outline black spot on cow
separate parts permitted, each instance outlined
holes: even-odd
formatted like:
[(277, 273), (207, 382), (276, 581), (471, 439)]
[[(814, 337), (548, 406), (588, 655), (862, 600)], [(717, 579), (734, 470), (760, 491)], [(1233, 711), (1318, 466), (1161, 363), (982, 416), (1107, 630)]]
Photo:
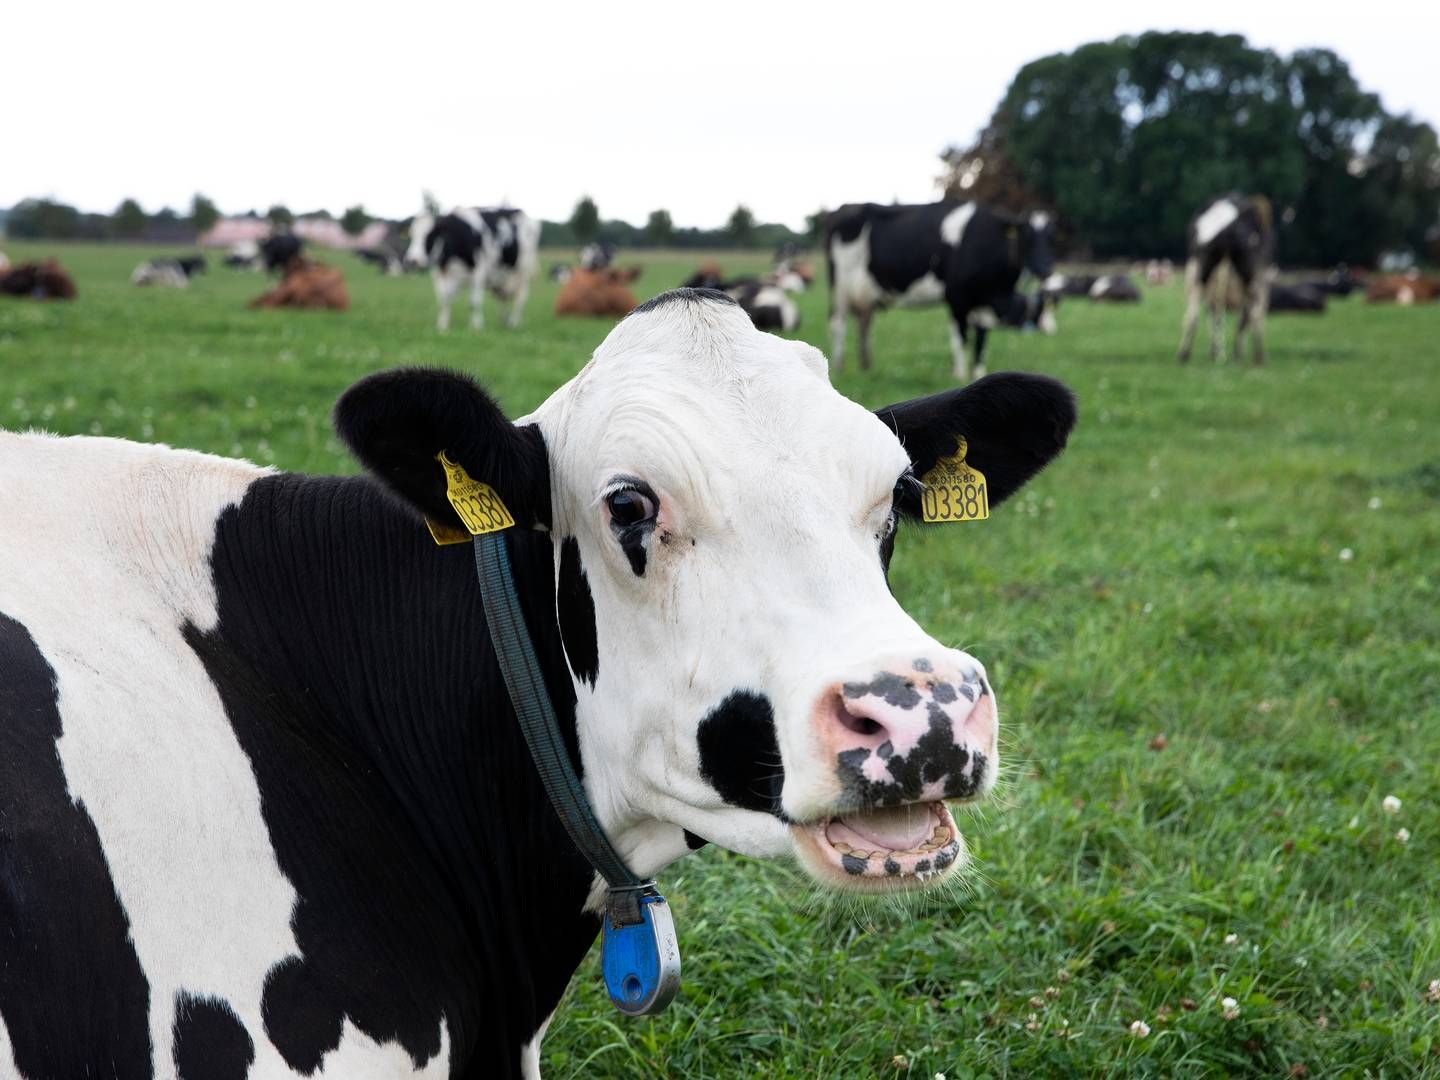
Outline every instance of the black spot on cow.
[(927, 705), (928, 728), (906, 755), (897, 754), (888, 742), (873, 751), (883, 762), (889, 779), (875, 782), (865, 774), (865, 764), (872, 754), (869, 748), (853, 748), (837, 754), (837, 771), (846, 804), (854, 806), (893, 806), (918, 801), (925, 786), (944, 780), (943, 797), (963, 798), (975, 795), (985, 774), (986, 760), (982, 753), (969, 751), (955, 743), (951, 717), (933, 701)]
[(698, 732), (701, 774), (725, 800), (735, 806), (779, 815), (781, 794), (784, 778), (772, 707), (767, 697), (754, 692), (741, 690), (730, 694), (702, 720)]
[(272, 967), (266, 976), (262, 1000), (262, 1017), (268, 1038), (292, 1068), (306, 1074), (314, 1072), (320, 1065), (324, 1055), (338, 1048), (342, 1039), (344, 1015), (342, 1008), (336, 1003), (333, 991), (318, 980), (315, 970), (300, 957), (291, 956)]
[[(219, 618), (214, 629), (185, 628), (185, 639), (205, 666), (255, 777), (276, 862), (297, 893), (291, 921), (297, 951), (269, 971), (262, 1001), (263, 1031), (294, 1070), (312, 1070), (340, 1041), (342, 1017), (375, 1042), (396, 1044), (418, 1069), (439, 1054), (443, 1018), (457, 1070), (478, 1076), (518, 1076), (521, 1049), (553, 1009), (599, 929), (598, 919), (582, 911), (593, 875), (549, 803), (524, 740), (488, 638), (473, 559), (434, 545), (416, 518), (367, 477), (318, 478), (278, 475), (257, 480), (216, 522), (211, 562)], [(524, 616), (572, 763), (578, 761), (573, 689), (557, 620), (555, 549), (550, 535), (514, 528), (504, 535)], [(509, 458), (498, 480), (512, 485), (521, 462)]]
[(943, 870), (947, 868), (955, 861), (958, 851), (958, 844), (952, 843), (935, 852), (933, 858), (935, 870)]
[(842, 854), (842, 866), (847, 873), (858, 876), (864, 874), (868, 861), (851, 854)]
[[(929, 685), (934, 700), (943, 704), (950, 704), (956, 700), (957, 694), (955, 687), (950, 683), (943, 681), (937, 681)], [(967, 688), (962, 684), (962, 692)]]
[(869, 696), (881, 697), (888, 705), (908, 710), (913, 708), (920, 703), (921, 697), (916, 689), (913, 681), (891, 672), (880, 672), (869, 683), (844, 683), (843, 694), (846, 698), (857, 699)]
[(240, 1020), (226, 1003), (212, 998), (195, 997), (182, 993), (177, 996), (173, 1028), (174, 1042), (173, 1058), (179, 1080), (244, 1080), (255, 1057), (253, 1041)]
[(933, 673), (933, 666), (930, 660), (923, 658), (918, 658), (913, 661), (913, 666), (915, 670), (924, 673)]
[(689, 850), (698, 850), (706, 845), (709, 841), (688, 830), (683, 830), (685, 842)]
[(25, 626), (0, 613), (0, 1015), (9, 1034), (14, 1065), (25, 1077), (92, 1077), (103, 1063), (105, 1076), (120, 1080), (152, 1076), (152, 1055), (148, 1019), (150, 989), (130, 938), (130, 924), (116, 893), (96, 828), (83, 803), (72, 800), (56, 746), (64, 725), (57, 706), (56, 676)]
[(931, 861), (928, 859), (920, 859), (915, 865), (914, 871), (917, 875), (927, 873), (931, 868)]
[(883, 867), (887, 875), (896, 876), (900, 873), (901, 868), (899, 863), (891, 857), (887, 857), (884, 862)]
[(566, 654), (573, 674), (593, 687), (598, 675), (598, 646), (594, 603), (582, 562), (577, 539), (568, 536), (562, 543), (557, 592), (557, 612), (560, 631)]

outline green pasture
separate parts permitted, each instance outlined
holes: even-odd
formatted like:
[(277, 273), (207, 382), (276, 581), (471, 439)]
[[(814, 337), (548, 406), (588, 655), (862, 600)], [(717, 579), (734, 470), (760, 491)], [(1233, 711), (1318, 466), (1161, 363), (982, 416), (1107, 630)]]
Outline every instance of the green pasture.
[[(1339, 300), (1325, 317), (1272, 317), (1266, 368), (1208, 363), (1204, 332), (1190, 367), (1174, 363), (1181, 308), (1179, 285), (1150, 290), (1137, 308), (1063, 304), (1059, 336), (993, 333), (990, 366), (1051, 372), (1077, 390), (1082, 419), (1063, 458), (986, 522), (903, 530), (892, 575), (898, 597), (938, 638), (968, 648), (989, 666), (1001, 703), (1007, 777), (997, 800), (961, 818), (975, 862), (968, 887), (911, 907), (852, 910), (816, 899), (797, 871), (705, 849), (664, 875), (685, 952), (685, 986), (677, 1003), (658, 1020), (625, 1021), (605, 1001), (594, 954), (580, 970), (543, 1046), (547, 1077), (772, 1078), (1143, 1076), (1440, 1076), (1440, 1002), (1425, 1000), (1440, 960), (1440, 305), (1404, 310)], [(428, 278), (387, 278), (341, 254), (353, 297), (349, 314), (246, 311), (263, 279), (217, 267), (186, 291), (140, 290), (127, 283), (140, 248), (59, 248), (80, 289), (77, 303), (44, 305), (0, 298), (0, 426), (149, 439), (306, 471), (351, 471), (327, 424), (332, 401), (358, 376), (392, 364), (448, 364), (474, 373), (518, 415), (579, 369), (609, 324), (552, 317), (553, 284), (538, 280), (521, 331), (505, 331), (492, 305), (487, 329), (437, 334)], [(947, 386), (950, 348), (941, 311), (887, 313), (875, 323), (876, 370), (838, 375), (840, 390), (873, 407)], [(642, 299), (681, 281), (695, 255), (643, 253)], [(804, 297), (801, 335), (828, 351), (823, 287)], [(727, 270), (759, 269), (762, 258), (731, 255)], [(43, 250), (11, 243), (12, 261)]]

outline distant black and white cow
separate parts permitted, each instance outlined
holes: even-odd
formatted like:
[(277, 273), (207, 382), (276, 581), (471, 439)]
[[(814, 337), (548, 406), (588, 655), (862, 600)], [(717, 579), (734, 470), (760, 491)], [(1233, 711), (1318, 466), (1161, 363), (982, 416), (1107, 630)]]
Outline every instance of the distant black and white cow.
[(1187, 306), (1177, 358), (1182, 362), (1188, 361), (1202, 303), (1207, 303), (1211, 312), (1211, 356), (1218, 361), (1224, 359), (1224, 312), (1232, 306), (1230, 298), (1233, 289), (1239, 296), (1234, 350), (1237, 360), (1241, 359), (1245, 331), (1250, 330), (1254, 364), (1264, 363), (1263, 331), (1274, 252), (1271, 203), (1263, 196), (1246, 196), (1233, 193), (1213, 199), (1198, 212), (1190, 224), (1188, 240), (1189, 254), (1186, 267)]
[(751, 278), (721, 286), (723, 291), (738, 303), (758, 329), (769, 331), (795, 332), (799, 324), (799, 314), (798, 307), (786, 288), (768, 276), (764, 278)]
[(470, 282), (471, 328), (483, 327), (483, 299), (487, 287), (496, 297), (509, 303), (506, 324), (513, 329), (520, 324), (531, 280), (538, 265), (539, 224), (519, 209), (459, 208), (438, 218), (424, 212), (412, 220), (406, 264), (430, 267), (438, 305), (437, 329), (448, 331), (452, 302), (467, 278)]
[[(1022, 220), (974, 202), (943, 201), (935, 204), (904, 206), (853, 203), (829, 214), (825, 224), (825, 251), (831, 279), (832, 363), (842, 369), (847, 315), (856, 316), (862, 369), (870, 367), (869, 333), (873, 313), (891, 305), (913, 306), (944, 301), (949, 310), (955, 376), (967, 380), (984, 374), (983, 354), (987, 330), (970, 317), (974, 310), (1008, 302), (1023, 269), (1029, 269), (1040, 281), (1049, 276), (1053, 267), (1049, 216), (1039, 211)], [(973, 366), (967, 347), (973, 330), (975, 341)]]
[(965, 844), (943, 799), (977, 800), (991, 790), (997, 769), (997, 702), (981, 662), (928, 636), (893, 598), (886, 581), (899, 523), (920, 514), (922, 476), (963, 437), (995, 503), (1009, 496), (1062, 449), (1076, 414), (1069, 391), (1046, 377), (1008, 373), (872, 413), (836, 393), (817, 349), (762, 333), (726, 298), (683, 291), (661, 295), (618, 324), (579, 375), (514, 423), (465, 375), (419, 368), (378, 373), (350, 388), (336, 407), (337, 430), (371, 475), (310, 478), (186, 451), (99, 438), (0, 433), (0, 782), (0, 1072), (9, 1077), (536, 1077), (543, 1029), (599, 930), (597, 879), (548, 803), (496, 665), (469, 546), (435, 547), (421, 517), (458, 529), (437, 455), (443, 452), (496, 491), (518, 522), (506, 539), (527, 624), (571, 755), (601, 824), (635, 872), (648, 876), (707, 841), (756, 857), (792, 856), (824, 887), (884, 893), (933, 886), (965, 863)]
[(1142, 293), (1131, 277), (1124, 274), (1107, 274), (1096, 277), (1085, 294), (1092, 300), (1110, 303), (1139, 303), (1142, 299)]
[(131, 283), (138, 286), (156, 285), (182, 288), (187, 286), (190, 279), (197, 274), (205, 272), (207, 264), (204, 255), (194, 255), (147, 260), (139, 264), (132, 273)]
[(616, 253), (616, 248), (611, 244), (600, 242), (593, 242), (584, 246), (579, 253), (578, 262), (583, 269), (592, 270), (600, 270), (609, 267), (614, 260)]

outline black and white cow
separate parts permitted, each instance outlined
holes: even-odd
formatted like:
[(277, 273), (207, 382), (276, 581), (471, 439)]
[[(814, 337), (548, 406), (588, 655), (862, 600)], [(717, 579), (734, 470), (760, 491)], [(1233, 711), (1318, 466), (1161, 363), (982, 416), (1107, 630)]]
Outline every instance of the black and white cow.
[(310, 478), (201, 454), (102, 438), (0, 433), (0, 784), (0, 1072), (9, 1077), (536, 1077), (543, 1028), (599, 929), (597, 880), (548, 804), (496, 666), (469, 545), (435, 547), (421, 517), (458, 528), (436, 455), (443, 451), (497, 491), (519, 524), (506, 535), (521, 602), (568, 747), (602, 825), (635, 872), (649, 876), (708, 840), (751, 856), (794, 856), (821, 885), (880, 893), (928, 887), (965, 862), (964, 841), (942, 799), (980, 799), (996, 779), (997, 702), (981, 662), (928, 636), (894, 600), (886, 581), (899, 523), (918, 516), (922, 475), (962, 437), (999, 503), (1061, 451), (1076, 414), (1069, 391), (1045, 377), (1008, 373), (872, 413), (836, 393), (817, 349), (756, 331), (739, 308), (718, 293), (665, 293), (620, 322), (576, 377), (514, 423), (465, 375), (426, 369), (384, 371), (353, 386), (335, 408), (337, 430), (371, 475)]
[[(914, 306), (944, 301), (949, 310), (955, 377), (967, 380), (984, 374), (983, 354), (987, 330), (970, 317), (973, 311), (1009, 301), (1022, 270), (1028, 269), (1041, 281), (1050, 275), (1053, 265), (1050, 216), (1039, 211), (1022, 220), (974, 202), (943, 201), (924, 205), (847, 204), (826, 217), (825, 248), (831, 283), (832, 363), (842, 369), (847, 315), (856, 316), (862, 369), (870, 367), (869, 333), (873, 313), (891, 305)], [(967, 349), (972, 329), (976, 340), (973, 366)]]
[(155, 285), (184, 288), (192, 277), (206, 271), (207, 263), (204, 255), (195, 255), (147, 260), (137, 265), (131, 276), (131, 283), (138, 286), (148, 286)]
[(581, 267), (588, 270), (599, 270), (607, 268), (613, 263), (616, 253), (616, 248), (612, 244), (600, 242), (591, 242), (582, 248), (578, 257), (578, 262)]
[(471, 328), (483, 328), (483, 297), (487, 288), (498, 298), (508, 302), (507, 325), (513, 329), (520, 324), (531, 280), (538, 265), (539, 224), (519, 209), (459, 208), (438, 218), (425, 212), (413, 219), (410, 229), (411, 241), (405, 257), (407, 265), (430, 267), (438, 305), (437, 329), (448, 331), (452, 301), (466, 280), (470, 280)]
[(264, 269), (271, 273), (284, 270), (302, 251), (304, 245), (301, 238), (291, 233), (277, 233), (266, 238), (258, 244), (258, 253)]
[[(1186, 273), (1187, 305), (1177, 359), (1188, 362), (1202, 303), (1208, 303), (1211, 313), (1211, 355), (1214, 360), (1224, 360), (1224, 313), (1228, 308), (1239, 307), (1234, 348), (1237, 361), (1241, 358), (1245, 331), (1251, 332), (1254, 364), (1264, 363), (1263, 324), (1267, 308), (1274, 249), (1272, 211), (1268, 198), (1231, 193), (1209, 201), (1193, 218), (1189, 228)], [(1232, 292), (1238, 293), (1238, 302), (1231, 299)]]

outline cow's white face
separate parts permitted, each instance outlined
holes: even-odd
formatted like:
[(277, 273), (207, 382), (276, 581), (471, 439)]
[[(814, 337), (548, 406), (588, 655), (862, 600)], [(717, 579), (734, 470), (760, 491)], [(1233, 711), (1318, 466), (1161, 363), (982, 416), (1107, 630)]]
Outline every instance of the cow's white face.
[(532, 416), (546, 439), (551, 475), (560, 623), (575, 683), (588, 786), (612, 827), (662, 822), (743, 853), (771, 856), (795, 852), (815, 877), (834, 884), (885, 889), (924, 882), (961, 863), (964, 846), (942, 799), (978, 799), (993, 787), (997, 760), (995, 699), (979, 661), (930, 637), (901, 608), (886, 585), (886, 563), (902, 500), (917, 483), (910, 456), (886, 422), (832, 389), (825, 358), (812, 347), (756, 331), (738, 306), (671, 296), (621, 322), (578, 375)]
[[(919, 476), (966, 437), (970, 463), (986, 474), (991, 504), (1004, 499), (1060, 450), (1074, 419), (1073, 398), (1054, 380), (1008, 373), (873, 414), (832, 389), (824, 356), (809, 346), (756, 331), (739, 306), (684, 290), (652, 300), (617, 325), (584, 370), (513, 427), (474, 389), (483, 406), (446, 404), (414, 427), (444, 429), (465, 413), (505, 428), (452, 448), (473, 475), (495, 485), (519, 521), (549, 529), (555, 548), (557, 620), (574, 686), (585, 783), (597, 814), (636, 873), (651, 874), (702, 839), (754, 856), (796, 855), (815, 879), (839, 887), (884, 891), (936, 881), (963, 862), (963, 842), (943, 800), (981, 798), (994, 784), (997, 756), (996, 700), (979, 660), (932, 638), (901, 608), (887, 587), (886, 570), (899, 518), (919, 514)], [(376, 470), (403, 489), (407, 469), (434, 484), (433, 446)], [(412, 496), (431, 517), (445, 514), (443, 495)], [(394, 387), (376, 393), (377, 409), (398, 409)], [(548, 506), (536, 501), (548, 478)]]
[(410, 241), (404, 256), (404, 264), (415, 267), (426, 267), (429, 261), (426, 242), (435, 224), (435, 219), (433, 215), (423, 212), (416, 215), (410, 226)]

